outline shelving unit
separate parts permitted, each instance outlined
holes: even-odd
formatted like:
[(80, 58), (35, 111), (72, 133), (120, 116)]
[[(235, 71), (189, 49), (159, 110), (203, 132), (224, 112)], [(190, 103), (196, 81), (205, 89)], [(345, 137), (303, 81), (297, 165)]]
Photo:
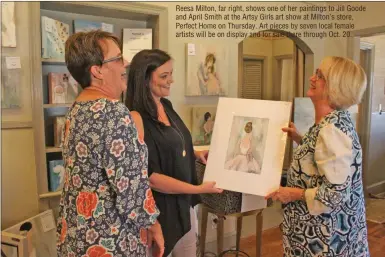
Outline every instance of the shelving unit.
[(35, 145), (35, 156), (40, 212), (50, 208), (56, 209), (61, 192), (49, 192), (48, 162), (51, 160), (61, 159), (62, 149), (53, 144), (53, 119), (57, 116), (64, 116), (72, 104), (50, 104), (48, 100), (48, 72), (58, 72), (63, 73), (68, 71), (64, 60), (55, 60), (40, 58), (35, 58), (41, 56), (41, 16), (46, 16), (70, 25), (70, 35), (73, 34), (73, 21), (77, 19), (102, 22), (114, 25), (114, 34), (122, 39), (123, 28), (152, 28), (153, 32), (153, 47), (162, 49), (167, 51), (167, 8), (156, 6), (145, 3), (119, 2), (30, 2), (30, 24), (36, 24), (31, 26), (31, 35), (34, 35), (30, 42), (31, 56), (30, 63), (32, 68), (33, 80), (33, 107), (34, 122), (33, 122)]

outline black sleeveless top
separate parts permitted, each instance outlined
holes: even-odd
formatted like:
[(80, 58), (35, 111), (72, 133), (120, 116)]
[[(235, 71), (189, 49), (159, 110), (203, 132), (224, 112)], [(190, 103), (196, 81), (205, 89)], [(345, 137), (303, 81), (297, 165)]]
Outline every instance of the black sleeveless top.
[[(195, 156), (190, 132), (180, 117), (174, 110), (170, 101), (162, 97), (161, 102), (172, 126), (167, 126), (150, 117), (148, 114), (138, 111), (142, 117), (144, 129), (144, 140), (148, 147), (149, 154), (148, 157), (148, 172), (149, 176), (155, 172), (192, 184), (197, 185), (197, 177), (195, 167)], [(194, 206), (200, 202), (199, 195), (175, 194), (165, 194), (152, 190), (156, 204), (160, 211), (160, 215), (157, 219), (161, 225), (165, 241), (165, 249), (164, 256), (168, 256), (180, 238), (184, 236), (191, 229), (190, 214), (190, 207)], [(183, 158), (183, 148), (187, 152)]]

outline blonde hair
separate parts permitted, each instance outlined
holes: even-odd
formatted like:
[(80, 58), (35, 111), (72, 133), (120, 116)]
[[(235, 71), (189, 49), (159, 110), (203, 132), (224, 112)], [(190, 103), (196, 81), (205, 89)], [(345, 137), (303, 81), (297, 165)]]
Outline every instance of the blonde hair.
[[(366, 89), (367, 79), (365, 72), (362, 67), (351, 60), (343, 57), (332, 56), (324, 58), (319, 67), (326, 66), (325, 70), (321, 69), (326, 81), (326, 93), (330, 104), (333, 108), (340, 109), (347, 109), (352, 106), (360, 103), (363, 95)], [(329, 63), (329, 65), (325, 65), (325, 63)]]

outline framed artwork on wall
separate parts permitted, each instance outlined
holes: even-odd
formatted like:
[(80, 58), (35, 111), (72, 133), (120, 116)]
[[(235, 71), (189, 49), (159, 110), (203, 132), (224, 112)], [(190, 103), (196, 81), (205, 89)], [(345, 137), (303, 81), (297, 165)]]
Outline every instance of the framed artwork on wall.
[(22, 70), (21, 66), (20, 57), (18, 56), (1, 56), (1, 66), (2, 70), (1, 75), (1, 108), (6, 109), (17, 109), (22, 107), (21, 90), (22, 90), (21, 83)]
[[(293, 121), (297, 129), (302, 136), (314, 125), (315, 121), (315, 112), (313, 103), (309, 97), (298, 97), (294, 99), (294, 116)], [(359, 106), (355, 105), (348, 109), (351, 115), (352, 121), (356, 128), (357, 128), (358, 111), (358, 107)], [(297, 143), (293, 142), (293, 148), (297, 148)]]
[(1, 41), (2, 47), (16, 47), (16, 33), (15, 12), (15, 2), (2, 2), (1, 5), (1, 10), (2, 18), (1, 16), (2, 31), (1, 36), (2, 34), (2, 39)]
[(74, 33), (81, 32), (86, 32), (99, 29), (108, 32), (113, 33), (113, 25), (111, 24), (104, 23), (100, 22), (84, 20), (74, 20)]
[(228, 83), (229, 65), (228, 60), (229, 56), (227, 47), (219, 45), (201, 44), (192, 44), (187, 44), (186, 69), (186, 79), (185, 96), (226, 96), (228, 92)]
[(254, 195), (265, 196), (270, 192), (279, 188), (282, 170), (285, 151), (287, 135), (282, 131), (282, 127), (288, 126), (290, 118), (292, 102), (258, 100), (231, 98), (220, 98), (216, 115), (216, 123), (211, 141), (209, 157), (205, 173), (204, 181), (216, 181), (217, 187), (228, 190), (238, 192)]
[(123, 55), (125, 59), (129, 62), (131, 62), (133, 57), (139, 52), (142, 50), (147, 49), (152, 49), (153, 45), (153, 34), (152, 29), (148, 29), (142, 28), (144, 29), (130, 28), (127, 28), (123, 29)]
[(216, 106), (196, 106), (192, 108), (192, 129), (191, 133), (194, 146), (210, 145), (212, 135), (214, 127), (216, 112)]

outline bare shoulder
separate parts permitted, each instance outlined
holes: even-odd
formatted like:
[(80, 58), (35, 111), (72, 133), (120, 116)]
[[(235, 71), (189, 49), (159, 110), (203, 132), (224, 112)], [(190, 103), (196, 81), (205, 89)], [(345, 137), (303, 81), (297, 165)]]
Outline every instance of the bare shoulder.
[(136, 128), (138, 132), (139, 138), (143, 140), (144, 136), (144, 131), (142, 118), (140, 114), (136, 111), (130, 111), (131, 116), (135, 124)]

